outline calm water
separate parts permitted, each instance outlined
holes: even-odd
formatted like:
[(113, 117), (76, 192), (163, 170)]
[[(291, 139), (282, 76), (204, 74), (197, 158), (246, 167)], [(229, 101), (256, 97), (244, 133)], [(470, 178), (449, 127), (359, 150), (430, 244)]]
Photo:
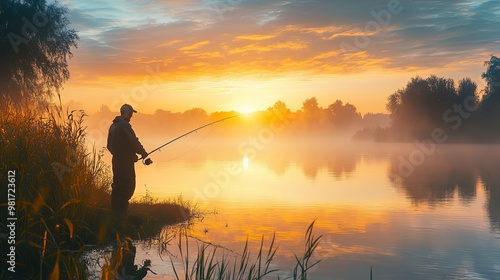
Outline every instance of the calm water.
[[(273, 268), (279, 269), (280, 278), (290, 276), (295, 263), (294, 255), (303, 253), (304, 235), (309, 224), (316, 219), (314, 234), (323, 236), (314, 256), (314, 260), (322, 260), (310, 273), (310, 279), (369, 279), (372, 266), (374, 279), (500, 279), (500, 146), (468, 146), (456, 145), (419, 147), (415, 144), (401, 145), (345, 143), (313, 140), (297, 142), (268, 139), (251, 144), (249, 139), (226, 140), (217, 144), (194, 137), (181, 145), (173, 146), (153, 155), (154, 164), (150, 166), (137, 165), (137, 198), (145, 194), (146, 188), (154, 196), (162, 198), (176, 198), (181, 194), (186, 199), (197, 203), (201, 209), (209, 212), (187, 229), (190, 236), (190, 253), (195, 255), (197, 243), (208, 242), (219, 246), (217, 250), (232, 259), (242, 250), (247, 237), (253, 254), (257, 253), (263, 235), (266, 248), (274, 232), (278, 249)], [(152, 268), (158, 275), (149, 275), (147, 279), (171, 279), (173, 275), (170, 260), (179, 263), (175, 239), (170, 242), (171, 254), (159, 254), (156, 246), (139, 243), (136, 264), (145, 258), (153, 260)], [(170, 228), (166, 230), (172, 237), (179, 228)]]

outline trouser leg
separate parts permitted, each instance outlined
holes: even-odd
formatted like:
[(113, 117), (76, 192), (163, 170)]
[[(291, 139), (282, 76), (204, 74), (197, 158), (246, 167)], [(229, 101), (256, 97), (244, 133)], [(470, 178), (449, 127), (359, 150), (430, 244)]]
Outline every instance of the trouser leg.
[(132, 197), (135, 190), (135, 177), (134, 162), (123, 161), (113, 158), (112, 162), (113, 168), (113, 178), (111, 200), (111, 208), (113, 212), (118, 215), (126, 215), (130, 198)]

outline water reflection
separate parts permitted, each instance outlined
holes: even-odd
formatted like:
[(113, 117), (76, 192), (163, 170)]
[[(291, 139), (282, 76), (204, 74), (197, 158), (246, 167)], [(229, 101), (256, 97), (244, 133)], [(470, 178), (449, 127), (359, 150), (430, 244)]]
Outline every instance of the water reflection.
[[(419, 147), (415, 145), (407, 145), (375, 144), (337, 141), (311, 140), (307, 141), (277, 141), (267, 146), (265, 150), (257, 154), (254, 159), (264, 164), (277, 175), (283, 175), (295, 163), (302, 171), (304, 176), (312, 180), (317, 179), (319, 172), (323, 171), (340, 180), (348, 180), (362, 160), (378, 161), (382, 162), (390, 158), (389, 180), (399, 189), (403, 191), (408, 199), (416, 205), (423, 203), (436, 206), (452, 201), (456, 195), (465, 206), (477, 198), (477, 186), (484, 188), (487, 202), (486, 207), (488, 216), (493, 230), (500, 231), (500, 156), (500, 147), (493, 145), (437, 145), (432, 153), (426, 154), (422, 163), (414, 166), (414, 171), (408, 176), (401, 176), (400, 168), (401, 164), (401, 157), (406, 158)], [(228, 151), (217, 153), (216, 159), (227, 159)]]
[[(153, 194), (170, 198), (182, 193), (187, 200), (194, 200), (204, 193), (207, 183), (223, 182), (215, 189), (207, 188), (209, 192), (199, 200), (207, 199), (206, 210), (216, 209), (218, 215), (209, 215), (189, 228), (190, 246), (204, 241), (226, 248), (220, 251), (237, 258), (248, 238), (252, 252), (257, 253), (262, 236), (268, 241), (275, 232), (279, 249), (274, 263), (283, 277), (289, 275), (295, 254), (303, 251), (304, 232), (310, 222), (316, 219), (315, 233), (325, 236), (314, 257), (323, 260), (312, 273), (312, 279), (369, 279), (369, 267), (374, 266), (375, 279), (458, 279), (464, 275), (476, 275), (475, 279), (498, 279), (500, 272), (496, 260), (500, 259), (500, 243), (491, 235), (491, 230), (499, 232), (500, 175), (496, 172), (500, 162), (500, 151), (494, 146), (440, 146), (407, 176), (400, 174), (400, 157), (406, 157), (415, 149), (415, 145), (342, 143), (329, 141), (272, 141), (253, 154), (242, 154), (239, 149), (242, 139), (227, 139), (219, 141), (204, 141), (194, 147), (180, 146), (154, 155), (155, 164), (148, 167), (138, 166), (138, 190), (145, 184)], [(155, 249), (138, 247), (138, 260), (151, 258), (159, 279), (173, 278), (169, 254), (158, 254)], [(241, 173), (225, 177), (221, 175), (228, 163), (241, 165)], [(180, 263), (179, 254), (174, 251), (173, 263)], [(194, 246), (191, 252), (198, 252)]]
[(168, 153), (164, 159), (169, 161), (178, 158), (185, 162), (194, 163), (207, 160), (222, 161), (231, 161), (245, 159), (250, 162), (256, 160), (264, 164), (277, 175), (282, 175), (294, 164), (298, 165), (305, 176), (311, 179), (315, 179), (321, 170), (325, 170), (334, 177), (338, 178), (347, 177), (354, 172), (362, 158), (375, 159), (387, 158), (388, 151), (392, 149), (390, 145), (379, 144), (375, 150), (373, 144), (355, 143), (350, 141), (317, 139), (278, 139), (264, 145), (263, 144), (252, 150), (250, 154), (245, 153), (244, 144), (249, 142), (246, 138), (236, 139), (200, 140), (198, 144), (194, 139), (192, 143), (179, 143), (178, 148)]
[[(321, 260), (318, 266), (310, 271), (310, 279), (369, 279), (368, 274), (372, 265), (376, 279), (461, 279), (465, 275), (477, 275), (469, 279), (496, 279), (500, 274), (495, 268), (498, 257), (498, 244), (488, 238), (488, 234), (482, 231), (475, 215), (455, 220), (449, 215), (430, 210), (416, 215), (410, 211), (378, 210), (347, 207), (334, 208), (318, 207), (296, 209), (273, 207), (258, 209), (242, 209), (229, 205), (221, 205), (220, 214), (209, 215), (202, 221), (197, 221), (187, 230), (188, 240), (182, 239), (183, 245), (190, 253), (190, 264), (193, 263), (200, 246), (210, 244), (210, 251), (217, 248), (219, 261), (223, 255), (228, 259), (233, 260), (240, 257), (247, 239), (253, 259), (258, 251), (263, 236), (266, 251), (272, 237), (276, 233), (277, 254), (272, 264), (279, 271), (271, 279), (276, 279), (278, 274), (281, 278), (291, 276), (295, 259), (294, 255), (303, 253), (304, 232), (312, 218), (318, 218), (314, 231), (316, 235), (323, 235), (320, 245), (315, 252), (312, 261)], [(157, 244), (168, 244), (168, 250), (163, 250), (162, 256), (150, 254), (158, 249), (153, 246), (143, 250), (139, 258), (150, 257), (153, 261), (155, 271), (160, 271), (164, 280), (173, 275), (170, 258), (178, 269), (182, 266), (182, 258), (177, 246), (179, 240), (176, 229), (167, 229), (171, 234), (164, 234)]]
[(297, 164), (301, 169), (305, 176), (313, 180), (317, 178), (319, 172), (325, 170), (328, 174), (337, 179), (348, 178), (355, 172), (358, 165), (362, 160), (386, 160), (392, 149), (391, 145), (385, 144), (374, 145), (369, 143), (363, 143), (339, 140), (309, 139), (310, 140), (282, 141), (277, 141), (269, 145), (269, 149), (258, 155), (257, 159), (267, 164), (270, 169), (274, 170), (276, 174), (284, 174), (287, 168), (293, 163)]
[(486, 207), (492, 229), (500, 232), (500, 175), (498, 171), (500, 164), (500, 154), (499, 147), (483, 145), (481, 146), (443, 145), (437, 147), (433, 153), (425, 157), (421, 164), (413, 166), (411, 174), (401, 172), (409, 161), (404, 161), (416, 150), (408, 148), (397, 153), (391, 158), (391, 165), (389, 175), (390, 180), (397, 188), (401, 189), (412, 202), (416, 204), (425, 203), (435, 206), (449, 202), (457, 195), (464, 205), (470, 204), (477, 196), (477, 186), (483, 187), (486, 192)]
[[(389, 170), (388, 179), (397, 189), (401, 190), (410, 201), (416, 205), (424, 203), (436, 207), (452, 201), (456, 195), (465, 206), (477, 198), (477, 185), (485, 189), (487, 194), (487, 212), (493, 229), (500, 232), (500, 173), (497, 168), (500, 164), (500, 150), (498, 146), (480, 145), (438, 145), (431, 154), (425, 154), (424, 160), (413, 168), (411, 174), (401, 174), (402, 158), (408, 159), (410, 154), (419, 148), (415, 145), (376, 144), (322, 140), (274, 140), (252, 155), (242, 154), (239, 147), (247, 139), (219, 139), (213, 141), (194, 138), (164, 153), (156, 154), (158, 164), (179, 160), (188, 164), (193, 171), (203, 175), (207, 175), (203, 162), (236, 162), (244, 169), (252, 169), (257, 163), (269, 169), (279, 178), (290, 177), (288, 171), (298, 168), (304, 177), (314, 181), (323, 172), (338, 180), (349, 181), (361, 162), (371, 162), (370, 165), (382, 165), (389, 161)], [(211, 178), (195, 183), (203, 186)], [(157, 173), (156, 166), (148, 167)]]

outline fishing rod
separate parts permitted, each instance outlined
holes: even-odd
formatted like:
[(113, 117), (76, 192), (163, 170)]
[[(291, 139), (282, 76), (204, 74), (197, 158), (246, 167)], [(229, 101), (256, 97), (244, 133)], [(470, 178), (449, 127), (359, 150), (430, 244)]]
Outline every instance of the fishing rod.
[[(241, 116), (246, 114), (239, 114), (217, 120), (204, 125), (194, 129), (175, 138), (156, 148), (150, 152), (149, 151), (148, 156), (153, 153), (170, 144), (188, 135), (204, 128), (229, 119)], [(142, 161), (144, 165), (149, 165), (153, 163), (153, 161), (149, 158), (142, 158), (142, 157), (138, 159)]]

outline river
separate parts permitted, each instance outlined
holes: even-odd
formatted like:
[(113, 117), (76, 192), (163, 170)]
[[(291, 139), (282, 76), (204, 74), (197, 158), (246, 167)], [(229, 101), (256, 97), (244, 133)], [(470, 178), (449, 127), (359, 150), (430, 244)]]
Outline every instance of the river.
[[(500, 279), (500, 146), (488, 145), (376, 144), (314, 139), (288, 140), (268, 138), (209, 140), (196, 136), (181, 145), (171, 145), (152, 155), (154, 164), (150, 166), (137, 165), (137, 188), (135, 198), (139, 198), (147, 192), (161, 199), (181, 197), (196, 204), (205, 214), (186, 228), (192, 259), (202, 243), (217, 245), (218, 258), (223, 254), (230, 260), (237, 258), (248, 240), (252, 256), (256, 256), (263, 237), (266, 250), (274, 233), (278, 248), (271, 267), (278, 270), (270, 279), (290, 277), (296, 262), (295, 254), (299, 256), (304, 252), (304, 236), (309, 225), (315, 220), (313, 235), (322, 236), (310, 262), (322, 260), (309, 271), (309, 279), (370, 279), (370, 269), (374, 279)], [(146, 279), (175, 279), (171, 261), (182, 271), (181, 258), (175, 250), (179, 231), (178, 227), (164, 229), (173, 238), (167, 247), (175, 251), (159, 253), (157, 244), (137, 242), (136, 264), (145, 259), (152, 259), (152, 269), (157, 275), (149, 274)]]

